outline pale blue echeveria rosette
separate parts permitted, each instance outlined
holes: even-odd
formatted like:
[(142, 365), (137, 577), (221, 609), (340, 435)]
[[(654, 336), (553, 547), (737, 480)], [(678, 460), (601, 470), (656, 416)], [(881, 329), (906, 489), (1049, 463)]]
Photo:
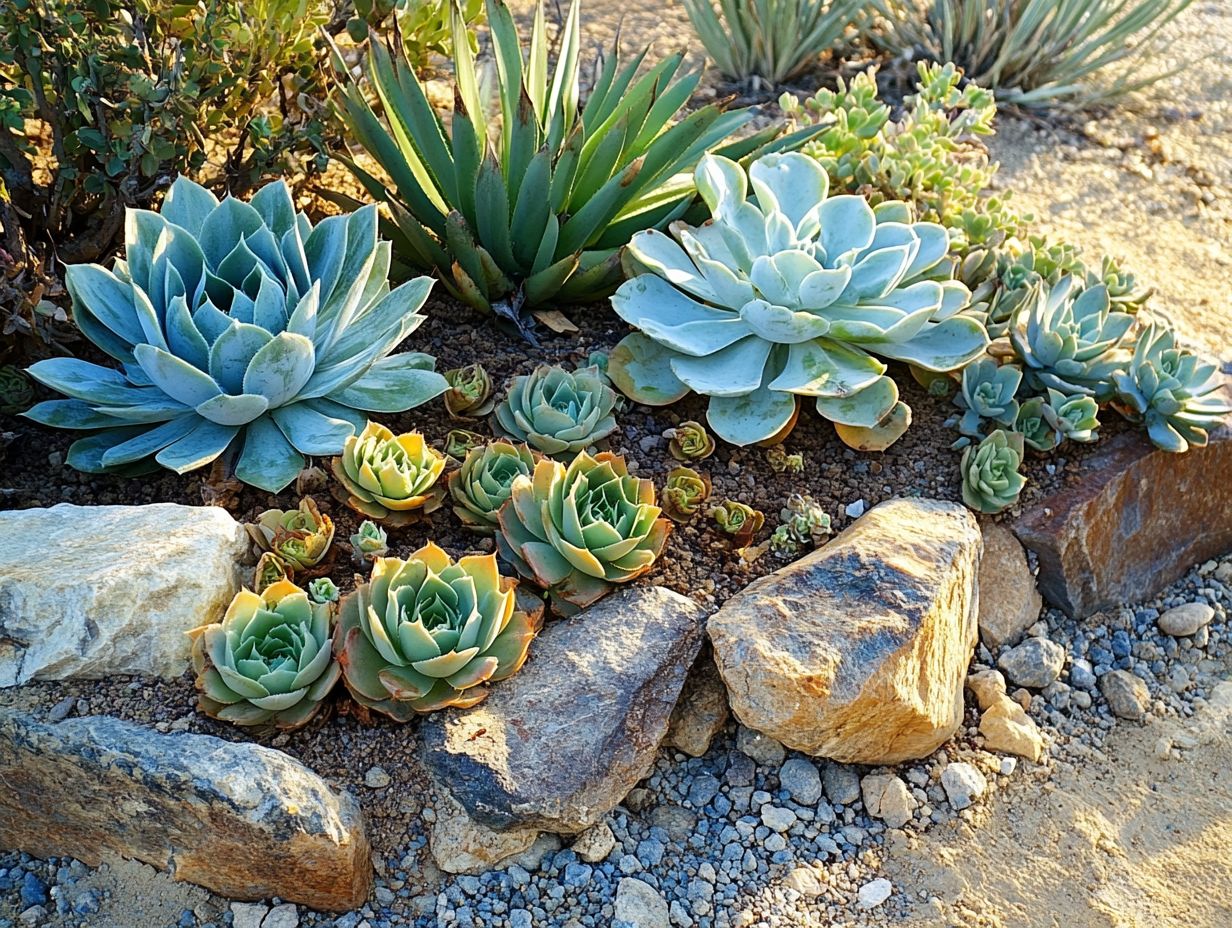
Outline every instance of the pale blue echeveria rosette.
[(75, 319), (83, 334), (120, 365), (112, 368), (73, 358), (42, 360), (29, 368), (33, 377), (70, 398), (39, 403), (25, 415), (55, 427), (98, 431), (72, 444), (67, 462), (83, 472), (143, 473), (158, 464), (180, 474), (204, 466), (237, 442), (236, 477), (274, 493), (290, 484), (304, 465), (304, 456), (339, 454), (346, 438), (363, 428), (369, 413), (399, 413), (441, 394), (448, 386), (429, 355), (391, 352), (425, 319), (418, 313), (432, 286), (431, 279), (420, 277), (389, 289), (390, 244), (379, 240), (375, 205), (313, 224), (296, 210), (284, 183), (267, 184), (246, 203), (230, 197), (220, 202), (205, 188), (182, 178), (173, 184), (160, 211), (128, 210), (125, 255), (110, 271), (97, 264), (72, 265), (65, 274)]

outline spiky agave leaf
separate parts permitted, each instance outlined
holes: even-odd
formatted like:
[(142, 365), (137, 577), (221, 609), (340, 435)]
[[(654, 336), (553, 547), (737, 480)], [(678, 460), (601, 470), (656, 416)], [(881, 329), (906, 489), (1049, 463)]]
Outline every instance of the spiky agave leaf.
[(71, 446), (67, 463), (82, 471), (131, 473), (163, 466), (180, 474), (207, 465), (235, 444), (240, 447), (234, 475), (249, 484), (277, 493), (303, 470), (304, 456), (336, 454), (372, 412), (403, 412), (441, 393), (447, 386), (428, 355), (392, 352), (425, 318), (417, 313), (433, 284), (424, 276), (390, 290), (387, 280), (391, 247), (378, 239), (376, 207), (327, 218), (315, 226), (297, 211), (283, 182), (266, 185), (246, 203), (231, 197), (220, 202), (207, 189), (181, 177), (172, 185), (160, 212), (128, 210), (124, 257), (110, 271), (94, 263), (71, 266), (65, 275), (76, 321), (83, 334), (119, 364), (118, 369), (68, 357), (41, 361), (29, 368), (33, 377), (70, 398), (39, 403), (25, 415), (49, 426), (97, 431)]

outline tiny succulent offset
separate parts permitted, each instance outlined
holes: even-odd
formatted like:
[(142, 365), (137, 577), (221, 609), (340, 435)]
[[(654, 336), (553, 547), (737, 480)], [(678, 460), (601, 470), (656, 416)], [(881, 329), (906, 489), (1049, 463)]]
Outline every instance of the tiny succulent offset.
[(781, 473), (800, 474), (804, 468), (804, 458), (802, 452), (788, 453), (782, 443), (768, 448), (766, 454), (767, 461), (774, 472)]
[(443, 395), (444, 403), (449, 414), (456, 419), (478, 418), (488, 415), (494, 407), (493, 390), (489, 375), (481, 364), (475, 363), (464, 367), (448, 371), (443, 375), (450, 387)]
[(516, 445), (509, 442), (496, 441), (481, 447), (472, 449), (457, 470), (450, 475), (449, 487), (454, 503), (454, 512), (467, 528), (482, 534), (493, 534), (498, 526), (497, 512), (510, 496), (513, 482), (517, 477), (532, 475), (539, 456), (524, 445)]
[(1008, 428), (1014, 426), (1019, 410), (1019, 404), (1016, 395), (1022, 380), (1022, 370), (1012, 365), (999, 365), (992, 358), (982, 358), (964, 367), (960, 387), (954, 398), (954, 403), (963, 411), (958, 423), (960, 434), (977, 439), (983, 435), (982, 426), (984, 421), (991, 421)]
[(289, 730), (305, 725), (324, 707), (324, 702), (340, 676), (331, 652), (330, 604), (311, 601), (306, 591), (283, 579), (266, 587), (260, 594), (245, 589), (236, 595), (221, 621), (192, 630), (192, 654), (201, 711), (214, 718), (245, 726), (258, 726)]
[(1067, 395), (1093, 396), (1100, 403), (1109, 400), (1114, 391), (1113, 374), (1125, 366), (1125, 353), (1121, 349), (1126, 335), (1134, 320), (1134, 315), (1113, 310), (1106, 287), (1101, 284), (1084, 288), (1073, 276), (1066, 276), (1050, 288), (1036, 283), (1009, 330), (1011, 345), (1022, 365), (1025, 386), (1037, 395), (1051, 388)]
[(445, 435), (444, 450), (446, 455), (460, 462), (473, 448), (483, 446), (489, 439), (483, 435), (466, 429), (452, 429)]
[(812, 497), (805, 494), (792, 494), (786, 505), (780, 512), (780, 521), (767, 544), (772, 553), (781, 558), (794, 557), (802, 551), (820, 545), (831, 530), (831, 521), (829, 516)]
[(498, 551), (521, 575), (547, 591), (558, 614), (571, 615), (607, 594), (615, 585), (631, 581), (648, 571), (663, 549), (671, 524), (661, 516), (652, 480), (629, 476), (624, 459), (607, 452), (593, 456), (581, 451), (568, 466), (547, 458), (539, 460), (531, 476), (520, 476), (513, 481), (510, 499), (499, 511)]
[(981, 355), (989, 342), (980, 323), (959, 313), (970, 296), (964, 284), (943, 278), (950, 237), (941, 225), (912, 221), (909, 206), (892, 200), (873, 208), (861, 195), (830, 196), (826, 171), (814, 160), (799, 153), (763, 155), (746, 170), (730, 159), (707, 154), (696, 167), (695, 182), (713, 218), (701, 228), (673, 223), (670, 236), (653, 230), (636, 234), (627, 250), (627, 263), (636, 274), (611, 298), (616, 313), (640, 331), (627, 336), (612, 353), (608, 371), (614, 383), (635, 402), (665, 406), (692, 391), (709, 397), (707, 421), (720, 438), (741, 446), (784, 436), (796, 421), (798, 397), (809, 397), (822, 416), (852, 431), (840, 431), (843, 440), (864, 447), (884, 447), (903, 432), (911, 417), (881, 357), (936, 371), (956, 370)]
[(732, 537), (733, 544), (739, 548), (748, 545), (764, 525), (765, 518), (763, 513), (741, 502), (727, 499), (710, 510), (710, 516), (714, 519), (721, 531)]
[(387, 555), (388, 551), (388, 539), (386, 530), (370, 520), (365, 519), (359, 525), (356, 533), (349, 536), (352, 549), (352, 557), (357, 566), (363, 566), (368, 562)]
[(472, 555), (455, 560), (431, 542), (404, 559), (382, 557), (374, 562), (371, 580), (343, 599), (334, 644), (347, 689), (358, 704), (403, 722), (416, 715), (451, 706), (468, 707), (481, 701), (490, 693), (487, 685), (505, 679), (522, 667), (542, 616), (519, 610), (515, 595), (516, 581), (500, 576), (495, 555)]
[(312, 497), (305, 497), (295, 510), (268, 510), (261, 513), (255, 523), (246, 524), (245, 528), (258, 551), (271, 553), (282, 562), (290, 573), (307, 570), (320, 564), (329, 552), (334, 536), (334, 525), (329, 516), (321, 513)]
[(1017, 501), (1026, 481), (1019, 471), (1024, 452), (1023, 435), (998, 429), (991, 433), (978, 444), (969, 446), (964, 450), (961, 461), (962, 495), (964, 502), (971, 508), (984, 513), (993, 514), (1003, 511)]
[(20, 369), (12, 365), (2, 365), (0, 369), (0, 414), (15, 414), (25, 412), (31, 405), (34, 398), (34, 391), (30, 380)]
[(1184, 452), (1192, 446), (1206, 446), (1209, 433), (1232, 411), (1232, 406), (1220, 391), (1223, 381), (1215, 365), (1204, 362), (1190, 352), (1176, 346), (1173, 333), (1151, 325), (1140, 333), (1131, 361), (1125, 369), (1114, 374), (1116, 408), (1132, 421), (1144, 425), (1151, 440), (1157, 447), (1170, 452)]
[(340, 597), (340, 592), (334, 582), (329, 577), (322, 577), (311, 581), (308, 585), (307, 589), (309, 596), (314, 603), (321, 604), (337, 603)]
[(707, 476), (687, 467), (678, 467), (669, 472), (663, 493), (662, 509), (665, 515), (677, 522), (686, 522), (693, 518), (711, 494), (711, 481)]
[(444, 495), (444, 488), (437, 485), (445, 467), (446, 457), (430, 447), (418, 431), (395, 436), (388, 428), (370, 421), (360, 434), (347, 439), (341, 455), (333, 459), (332, 470), (341, 487), (340, 498), (354, 510), (373, 519), (397, 526), (408, 524), (439, 508)]
[(290, 573), (286, 563), (271, 551), (267, 551), (259, 557), (254, 570), (252, 587), (257, 593), (261, 593), (268, 587), (278, 582), (290, 579)]
[(613, 413), (617, 395), (599, 368), (587, 367), (570, 372), (558, 366), (540, 365), (531, 374), (515, 377), (510, 384), (507, 397), (496, 407), (495, 419), (499, 431), (508, 439), (525, 443), (545, 454), (567, 456), (589, 449), (615, 431), (617, 424)]
[(689, 420), (662, 433), (669, 441), (669, 452), (677, 461), (699, 461), (707, 458), (714, 453), (716, 446), (714, 441), (702, 424)]
[(392, 352), (425, 318), (417, 313), (433, 284), (427, 277), (415, 278), (392, 290), (387, 283), (391, 247), (378, 239), (375, 206), (312, 223), (295, 209), (289, 189), (281, 182), (266, 185), (246, 203), (232, 197), (219, 201), (203, 187), (182, 178), (172, 184), (160, 212), (129, 210), (124, 255), (110, 271), (96, 264), (73, 265), (65, 274), (80, 332), (119, 364), (118, 369), (68, 357), (40, 361), (29, 369), (35, 379), (70, 398), (41, 402), (25, 414), (43, 425), (96, 432), (72, 444), (67, 463), (83, 472), (145, 473), (160, 465), (181, 474), (207, 465), (236, 445), (235, 477), (275, 493), (289, 485), (303, 469), (305, 455), (336, 455), (372, 412), (402, 412), (438, 396), (448, 386), (426, 354)]
[(1044, 396), (1031, 397), (1021, 404), (1013, 429), (1023, 435), (1026, 446), (1041, 452), (1050, 451), (1066, 440), (1088, 443), (1098, 440), (1098, 404), (1090, 396), (1068, 396), (1050, 388)]

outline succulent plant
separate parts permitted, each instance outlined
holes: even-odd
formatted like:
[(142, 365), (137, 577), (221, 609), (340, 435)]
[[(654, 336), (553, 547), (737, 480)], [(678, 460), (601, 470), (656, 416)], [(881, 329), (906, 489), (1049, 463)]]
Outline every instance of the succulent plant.
[(701, 461), (711, 456), (715, 452), (716, 444), (703, 425), (695, 421), (689, 420), (665, 431), (662, 436), (669, 439), (668, 451), (678, 461)]
[(679, 522), (689, 521), (700, 509), (702, 504), (709, 498), (711, 491), (711, 481), (707, 476), (687, 467), (678, 467), (669, 472), (662, 496), (662, 512), (673, 520)]
[(1027, 447), (1043, 452), (1050, 451), (1067, 439), (1082, 443), (1089, 443), (1098, 440), (1098, 405), (1092, 397), (1082, 396), (1068, 396), (1050, 388), (1045, 396), (1031, 397), (1022, 403), (1013, 427), (1015, 431), (1022, 434)]
[(513, 482), (517, 477), (533, 474), (538, 457), (526, 444), (517, 445), (502, 441), (495, 441), (485, 446), (471, 449), (459, 468), (450, 475), (449, 488), (455, 503), (454, 512), (468, 529), (484, 534), (493, 534), (498, 526), (497, 514), (502, 505), (509, 499)]
[(234, 598), (221, 621), (191, 630), (192, 654), (201, 711), (214, 718), (245, 726), (259, 726), (287, 730), (298, 728), (310, 721), (320, 710), (339, 677), (339, 667), (331, 657), (329, 604), (312, 604), (306, 591), (283, 579), (265, 588), (260, 594), (243, 589)]
[(34, 390), (31, 382), (21, 370), (15, 366), (6, 364), (0, 367), (0, 414), (15, 414), (25, 412), (31, 405), (34, 398)]
[(823, 538), (831, 533), (831, 518), (810, 495), (795, 493), (789, 497), (786, 506), (780, 510), (780, 518), (782, 525), (786, 526), (789, 532), (802, 543), (813, 545), (819, 544)]
[[(686, 177), (702, 154), (729, 139), (755, 115), (750, 109), (724, 113), (719, 102), (701, 106), (672, 122), (698, 85), (702, 72), (681, 73), (682, 53), (640, 70), (646, 50), (629, 60), (616, 45), (605, 57), (582, 106), (580, 4), (574, 1), (552, 48), (542, 4), (536, 4), (529, 46), (520, 41), (510, 8), (500, 0), (487, 0), (494, 69), (490, 83), (478, 71), (463, 17), (453, 14), (456, 90), (453, 114), (441, 120), (411, 62), (372, 41), (364, 68), (370, 90), (346, 73), (338, 107), (352, 137), (381, 166), (384, 177), (343, 158), (372, 198), (388, 204), (402, 261), (425, 271), (436, 269), (444, 286), (462, 301), (518, 325), (529, 336), (524, 311), (553, 302), (592, 302), (610, 293), (620, 281), (620, 249), (637, 230), (664, 226), (691, 206), (696, 193)], [(797, 145), (818, 131), (812, 128), (780, 139), (781, 126), (774, 125), (726, 144), (721, 150), (737, 159), (771, 146), (776, 150)], [(498, 113), (493, 119), (480, 88), (492, 84)], [(548, 49), (557, 63), (549, 80)]]
[(120, 370), (68, 357), (39, 361), (29, 371), (37, 380), (71, 398), (38, 403), (25, 415), (48, 426), (98, 431), (71, 446), (67, 463), (84, 472), (140, 473), (161, 465), (180, 474), (209, 464), (234, 444), (241, 444), (234, 470), (240, 480), (275, 493), (289, 485), (304, 467), (304, 455), (338, 454), (347, 438), (363, 427), (367, 412), (402, 412), (441, 394), (448, 386), (426, 354), (392, 352), (425, 318), (418, 314), (433, 282), (416, 278), (389, 291), (390, 244), (378, 241), (376, 207), (325, 219), (315, 226), (295, 210), (288, 188), (281, 182), (265, 185), (248, 204), (231, 197), (220, 202), (207, 189), (180, 177), (170, 188), (160, 213), (130, 209), (126, 234), (126, 258), (109, 271), (95, 264), (73, 265), (65, 275), (81, 333), (120, 364)]
[(628, 582), (647, 572), (661, 552), (671, 526), (661, 515), (652, 481), (630, 476), (623, 459), (608, 452), (593, 456), (581, 451), (567, 467), (548, 458), (538, 462), (531, 477), (521, 476), (513, 481), (510, 499), (498, 512), (497, 551), (524, 576), (548, 592), (558, 614), (570, 615), (598, 600), (617, 584)]
[(714, 218), (700, 229), (674, 224), (671, 237), (653, 230), (637, 234), (627, 249), (631, 270), (640, 271), (611, 298), (616, 313), (640, 331), (627, 336), (612, 353), (608, 374), (633, 401), (664, 406), (692, 391), (710, 396), (707, 420), (719, 437), (741, 446), (783, 436), (795, 421), (798, 396), (812, 397), (820, 414), (834, 422), (864, 430), (901, 430), (907, 409), (878, 355), (932, 370), (955, 370), (984, 353), (988, 341), (980, 323), (957, 314), (969, 295), (962, 283), (929, 279), (946, 256), (949, 236), (940, 225), (911, 222), (907, 205), (888, 201), (874, 210), (861, 196), (829, 196), (826, 171), (804, 154), (763, 155), (748, 170), (721, 156), (704, 157), (694, 179)]
[(447, 371), (444, 376), (450, 387), (443, 395), (444, 402), (449, 415), (458, 419), (477, 418), (488, 415), (495, 405), (490, 377), (482, 365), (477, 362), (465, 367)]
[(558, 366), (540, 365), (529, 375), (514, 377), (506, 397), (496, 408), (496, 425), (503, 436), (514, 441), (523, 442), (549, 455), (570, 455), (590, 448), (617, 429), (613, 410), (617, 396), (604, 375), (595, 367), (581, 368), (571, 373)]
[(745, 547), (763, 527), (765, 518), (763, 513), (741, 502), (726, 499), (720, 504), (710, 510), (710, 514), (723, 532), (731, 536), (736, 547)]
[(999, 365), (991, 358), (982, 358), (964, 367), (962, 372), (960, 390), (955, 394), (954, 403), (964, 412), (957, 422), (961, 435), (977, 438), (982, 436), (982, 424), (986, 419), (1007, 427), (1012, 427), (1018, 415), (1019, 405), (1016, 395), (1022, 379), (1022, 370), (1013, 365)]
[(337, 603), (340, 598), (340, 592), (334, 582), (329, 577), (322, 577), (313, 580), (309, 583), (307, 589), (310, 599), (316, 604), (328, 604)]
[(1157, 447), (1170, 452), (1184, 452), (1191, 446), (1206, 446), (1208, 439), (1208, 431), (1216, 427), (1232, 409), (1232, 405), (1220, 391), (1223, 381), (1215, 365), (1203, 362), (1195, 355), (1175, 345), (1175, 337), (1171, 331), (1150, 325), (1140, 333), (1128, 368), (1114, 374), (1116, 391), (1115, 405), (1129, 420), (1145, 425), (1150, 439)]
[(1041, 394), (1050, 388), (1067, 395), (1093, 396), (1098, 402), (1106, 402), (1114, 391), (1113, 374), (1124, 366), (1125, 358), (1121, 346), (1134, 318), (1131, 314), (1111, 310), (1107, 289), (1102, 284), (1083, 289), (1073, 276), (1066, 276), (1050, 289), (1036, 283), (1009, 330), (1011, 346), (1023, 365), (1024, 383), (1033, 393)]
[(290, 579), (290, 573), (286, 564), (274, 552), (268, 551), (260, 556), (254, 569), (252, 586), (255, 592), (260, 593), (270, 586), (278, 582)]
[(340, 494), (341, 500), (359, 513), (394, 526), (409, 524), (440, 507), (445, 488), (436, 486), (446, 464), (444, 456), (427, 445), (422, 435), (416, 432), (394, 436), (390, 429), (370, 421), (360, 434), (347, 439), (341, 455), (333, 459), (332, 470), (345, 492)]
[(1023, 435), (998, 429), (991, 433), (978, 444), (968, 446), (963, 452), (960, 466), (962, 478), (962, 498), (971, 509), (990, 514), (1001, 512), (1016, 502), (1026, 481), (1019, 471), (1024, 451)]
[(453, 429), (448, 432), (444, 444), (445, 455), (460, 461), (475, 447), (479, 447), (487, 443), (489, 439), (483, 435), (475, 432), (463, 429)]
[(365, 519), (359, 525), (356, 533), (350, 536), (353, 560), (357, 566), (363, 566), (368, 562), (388, 555), (388, 540), (387, 531), (370, 520)]
[(329, 516), (321, 513), (312, 497), (304, 497), (295, 510), (266, 510), (259, 515), (256, 522), (244, 525), (257, 551), (273, 553), (291, 573), (312, 568), (320, 564), (329, 552), (334, 536), (334, 525)]
[(788, 453), (783, 445), (779, 444), (767, 449), (766, 458), (772, 470), (777, 473), (785, 473), (798, 474), (802, 472), (804, 467), (804, 458), (802, 453)]
[(450, 706), (473, 707), (489, 694), (487, 685), (507, 678), (521, 668), (540, 619), (519, 609), (515, 599), (516, 581), (500, 576), (495, 555), (471, 555), (455, 561), (438, 546), (430, 542), (405, 559), (381, 558), (374, 563), (371, 578), (343, 600), (334, 644), (347, 688), (357, 703), (399, 721)]

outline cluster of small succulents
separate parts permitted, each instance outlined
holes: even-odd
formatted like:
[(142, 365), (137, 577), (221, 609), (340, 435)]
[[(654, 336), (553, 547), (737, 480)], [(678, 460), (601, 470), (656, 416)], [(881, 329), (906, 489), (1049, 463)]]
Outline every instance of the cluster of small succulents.
[(767, 544), (772, 553), (781, 558), (791, 558), (804, 551), (820, 545), (831, 532), (831, 521), (829, 516), (811, 496), (797, 493), (790, 496), (785, 507), (780, 512), (780, 521)]
[(267, 554), (281, 563), (288, 576), (317, 567), (330, 552), (334, 534), (334, 525), (329, 516), (321, 513), (315, 501), (306, 496), (295, 510), (266, 510), (259, 515), (256, 522), (244, 525), (257, 552), (263, 556)]

